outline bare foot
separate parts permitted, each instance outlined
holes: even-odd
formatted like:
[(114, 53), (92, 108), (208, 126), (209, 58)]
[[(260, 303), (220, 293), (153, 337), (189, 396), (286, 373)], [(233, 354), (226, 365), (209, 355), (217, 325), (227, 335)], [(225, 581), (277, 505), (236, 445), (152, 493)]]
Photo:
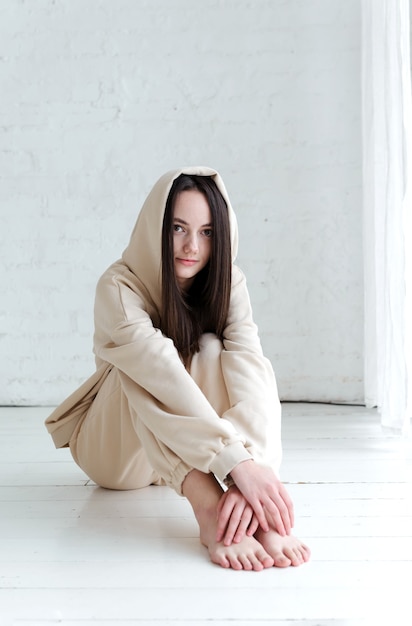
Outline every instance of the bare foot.
[(276, 531), (271, 529), (267, 533), (259, 529), (255, 535), (257, 539), (273, 559), (275, 567), (279, 567), (298, 566), (308, 561), (310, 557), (310, 551), (308, 547), (297, 538), (291, 535), (283, 536), (279, 535)]
[(274, 566), (274, 560), (254, 537), (245, 536), (243, 540), (238, 543), (233, 543), (229, 546), (225, 546), (222, 542), (216, 542), (217, 528), (217, 510), (219, 501), (223, 493), (222, 489), (212, 474), (206, 474), (194, 469), (186, 476), (182, 486), (183, 494), (187, 497), (191, 504), (200, 528), (200, 540), (208, 549), (211, 561), (225, 568), (232, 568), (236, 570), (250, 570), (259, 571)]
[(239, 543), (233, 543), (229, 546), (225, 546), (222, 542), (216, 542), (217, 523), (216, 516), (216, 511), (214, 508), (210, 513), (203, 511), (197, 518), (200, 529), (200, 540), (208, 549), (211, 561), (225, 568), (231, 568), (237, 570), (249, 570), (260, 571), (266, 568), (274, 567), (274, 560), (254, 537), (245, 536)]

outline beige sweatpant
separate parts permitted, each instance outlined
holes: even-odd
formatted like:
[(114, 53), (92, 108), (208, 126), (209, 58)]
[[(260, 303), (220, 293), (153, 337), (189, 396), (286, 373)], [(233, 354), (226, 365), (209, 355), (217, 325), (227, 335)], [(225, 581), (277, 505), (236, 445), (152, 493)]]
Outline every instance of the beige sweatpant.
[[(94, 482), (102, 487), (119, 490), (136, 489), (153, 484), (167, 484), (179, 493), (185, 476), (193, 469), (178, 457), (156, 437), (142, 422), (136, 413), (129, 405), (127, 395), (127, 385), (118, 369), (114, 367), (107, 377), (83, 420), (77, 426), (70, 441), (70, 449), (75, 461)], [(194, 355), (188, 371), (217, 413), (221, 416), (229, 407), (229, 401), (221, 366), (221, 352), (224, 346), (214, 334), (205, 334), (202, 338), (200, 352)]]

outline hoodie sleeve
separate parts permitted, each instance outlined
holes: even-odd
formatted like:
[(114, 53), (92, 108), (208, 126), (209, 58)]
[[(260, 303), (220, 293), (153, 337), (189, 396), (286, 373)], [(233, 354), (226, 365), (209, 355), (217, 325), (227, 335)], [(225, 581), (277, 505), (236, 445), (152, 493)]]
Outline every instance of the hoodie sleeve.
[(219, 417), (185, 368), (171, 339), (167, 338), (153, 324), (142, 299), (126, 274), (108, 274), (102, 275), (97, 287), (95, 307), (95, 352), (97, 358), (112, 364), (128, 377), (128, 402), (148, 429), (180, 458), (192, 467), (204, 472), (212, 472), (222, 481), (239, 462), (252, 458), (245, 446), (245, 439), (230, 421)]
[(228, 321), (224, 334), (224, 350), (222, 354), (222, 368), (231, 408), (222, 416), (233, 424), (236, 430), (245, 434), (246, 438), (245, 446), (255, 460), (278, 468), (280, 464), (281, 448), (281, 410), (275, 377), (271, 363), (263, 354), (257, 327), (253, 320), (252, 311), (245, 277), (238, 267), (233, 267), (233, 283)]

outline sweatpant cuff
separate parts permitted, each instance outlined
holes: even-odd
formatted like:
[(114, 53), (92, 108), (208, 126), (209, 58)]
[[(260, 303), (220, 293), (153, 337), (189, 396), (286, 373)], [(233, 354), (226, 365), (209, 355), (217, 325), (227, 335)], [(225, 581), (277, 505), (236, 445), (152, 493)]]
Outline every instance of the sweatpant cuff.
[(167, 480), (165, 477), (165, 480), (170, 487), (175, 490), (177, 494), (183, 496), (182, 486), (186, 476), (194, 469), (182, 461), (181, 461), (174, 470), (172, 475)]

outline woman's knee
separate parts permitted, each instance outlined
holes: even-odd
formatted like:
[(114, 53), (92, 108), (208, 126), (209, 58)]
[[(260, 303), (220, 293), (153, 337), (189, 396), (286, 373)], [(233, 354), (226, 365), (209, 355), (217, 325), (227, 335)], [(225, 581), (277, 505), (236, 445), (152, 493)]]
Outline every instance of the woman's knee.
[(210, 361), (216, 360), (220, 360), (221, 354), (223, 350), (223, 344), (221, 340), (213, 333), (204, 333), (201, 337), (199, 344), (200, 348), (199, 355), (200, 357)]
[(214, 333), (206, 333), (202, 335), (200, 342), (200, 351), (193, 356), (189, 371), (191, 375), (217, 413), (221, 416), (229, 407), (229, 399), (222, 369), (222, 361), (221, 356), (224, 348), (221, 340)]

